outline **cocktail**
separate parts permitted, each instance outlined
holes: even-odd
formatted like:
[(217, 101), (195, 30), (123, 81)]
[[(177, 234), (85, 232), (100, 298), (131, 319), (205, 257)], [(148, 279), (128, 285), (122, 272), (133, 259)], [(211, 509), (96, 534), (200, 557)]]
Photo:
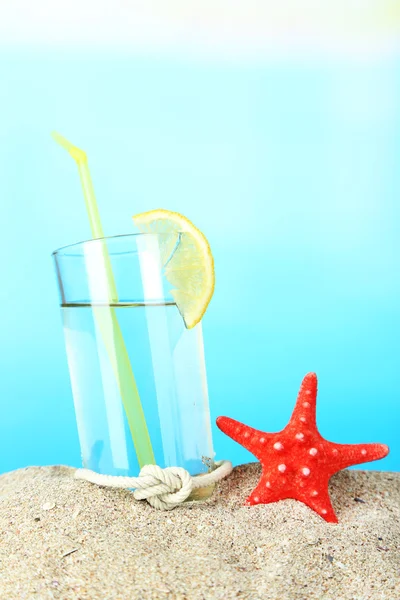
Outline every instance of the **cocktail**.
[[(132, 219), (140, 233), (104, 238), (85, 154), (57, 134), (56, 139), (67, 149), (78, 164), (94, 239), (59, 249), (54, 254), (60, 292), (63, 324), (83, 465), (87, 469), (106, 475), (135, 476), (144, 465), (155, 464), (161, 467), (182, 467), (192, 475), (202, 475), (214, 469), (214, 462), (201, 320), (214, 290), (214, 269), (212, 255), (206, 239), (185, 217), (163, 209), (140, 214)], [(203, 498), (212, 492), (211, 485), (199, 495)]]

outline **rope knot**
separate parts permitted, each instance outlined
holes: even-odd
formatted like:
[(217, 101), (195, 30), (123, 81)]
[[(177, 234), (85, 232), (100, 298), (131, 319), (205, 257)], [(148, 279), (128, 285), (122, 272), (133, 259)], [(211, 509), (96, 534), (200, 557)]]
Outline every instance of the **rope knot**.
[(171, 510), (186, 500), (191, 494), (193, 487), (193, 480), (189, 473), (184, 469), (179, 467), (168, 467), (163, 469), (156, 465), (146, 465), (141, 469), (134, 493), (135, 500), (147, 500), (151, 506), (157, 509), (166, 510)]
[(171, 510), (186, 500), (190, 495), (193, 489), (205, 488), (216, 483), (230, 474), (233, 468), (231, 461), (219, 461), (215, 463), (215, 470), (208, 473), (192, 477), (183, 467), (168, 467), (163, 469), (156, 465), (147, 465), (142, 468), (138, 477), (104, 475), (87, 469), (76, 469), (74, 478), (87, 481), (94, 484), (113, 488), (126, 489), (136, 488), (133, 494), (136, 500), (146, 500), (155, 508), (161, 510)]

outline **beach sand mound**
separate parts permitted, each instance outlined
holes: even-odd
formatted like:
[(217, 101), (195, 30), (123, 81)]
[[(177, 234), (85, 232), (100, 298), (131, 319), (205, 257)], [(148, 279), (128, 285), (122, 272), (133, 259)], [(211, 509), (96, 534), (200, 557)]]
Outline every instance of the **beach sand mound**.
[(344, 471), (332, 478), (330, 486), (331, 498), (340, 521), (338, 525), (328, 524), (304, 505), (293, 500), (245, 508), (243, 502), (261, 475), (258, 463), (237, 467), (229, 478), (221, 483), (210, 500), (204, 503), (189, 503), (170, 512), (155, 511), (147, 503), (134, 501), (130, 492), (101, 488), (73, 478), (73, 469), (65, 467), (31, 467), (0, 476), (0, 598), (5, 600), (40, 599), (162, 600), (168, 598), (186, 600), (239, 599), (288, 600), (400, 600), (400, 473)]

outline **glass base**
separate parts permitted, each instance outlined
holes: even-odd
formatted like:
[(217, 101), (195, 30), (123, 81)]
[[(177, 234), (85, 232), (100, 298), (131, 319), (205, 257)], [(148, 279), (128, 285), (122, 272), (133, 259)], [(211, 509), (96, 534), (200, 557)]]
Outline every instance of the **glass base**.
[(214, 491), (216, 484), (211, 484), (210, 486), (203, 488), (198, 488), (192, 491), (192, 492), (186, 501), (204, 501), (211, 497)]
[[(211, 497), (213, 493), (217, 483), (213, 483), (210, 485), (205, 487), (199, 488), (194, 489), (186, 501), (204, 501)], [(207, 473), (201, 474), (197, 476), (200, 478)], [(210, 472), (214, 470), (215, 466), (211, 470), (210, 468)]]

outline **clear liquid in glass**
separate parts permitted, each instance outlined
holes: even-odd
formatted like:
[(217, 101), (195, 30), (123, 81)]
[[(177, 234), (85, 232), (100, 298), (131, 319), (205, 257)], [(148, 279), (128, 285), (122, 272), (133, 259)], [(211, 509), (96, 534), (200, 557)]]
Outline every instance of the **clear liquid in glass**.
[[(171, 303), (119, 303), (114, 305), (66, 304), (62, 306), (63, 325), (84, 468), (107, 474), (137, 476), (140, 470), (114, 372), (98, 324), (103, 311), (115, 311), (130, 360), (138, 389), (157, 464), (162, 467), (182, 466), (193, 475), (205, 474), (214, 467), (206, 375), (201, 324), (190, 330), (186, 329), (176, 305)], [(211, 494), (204, 490), (203, 497)]]

